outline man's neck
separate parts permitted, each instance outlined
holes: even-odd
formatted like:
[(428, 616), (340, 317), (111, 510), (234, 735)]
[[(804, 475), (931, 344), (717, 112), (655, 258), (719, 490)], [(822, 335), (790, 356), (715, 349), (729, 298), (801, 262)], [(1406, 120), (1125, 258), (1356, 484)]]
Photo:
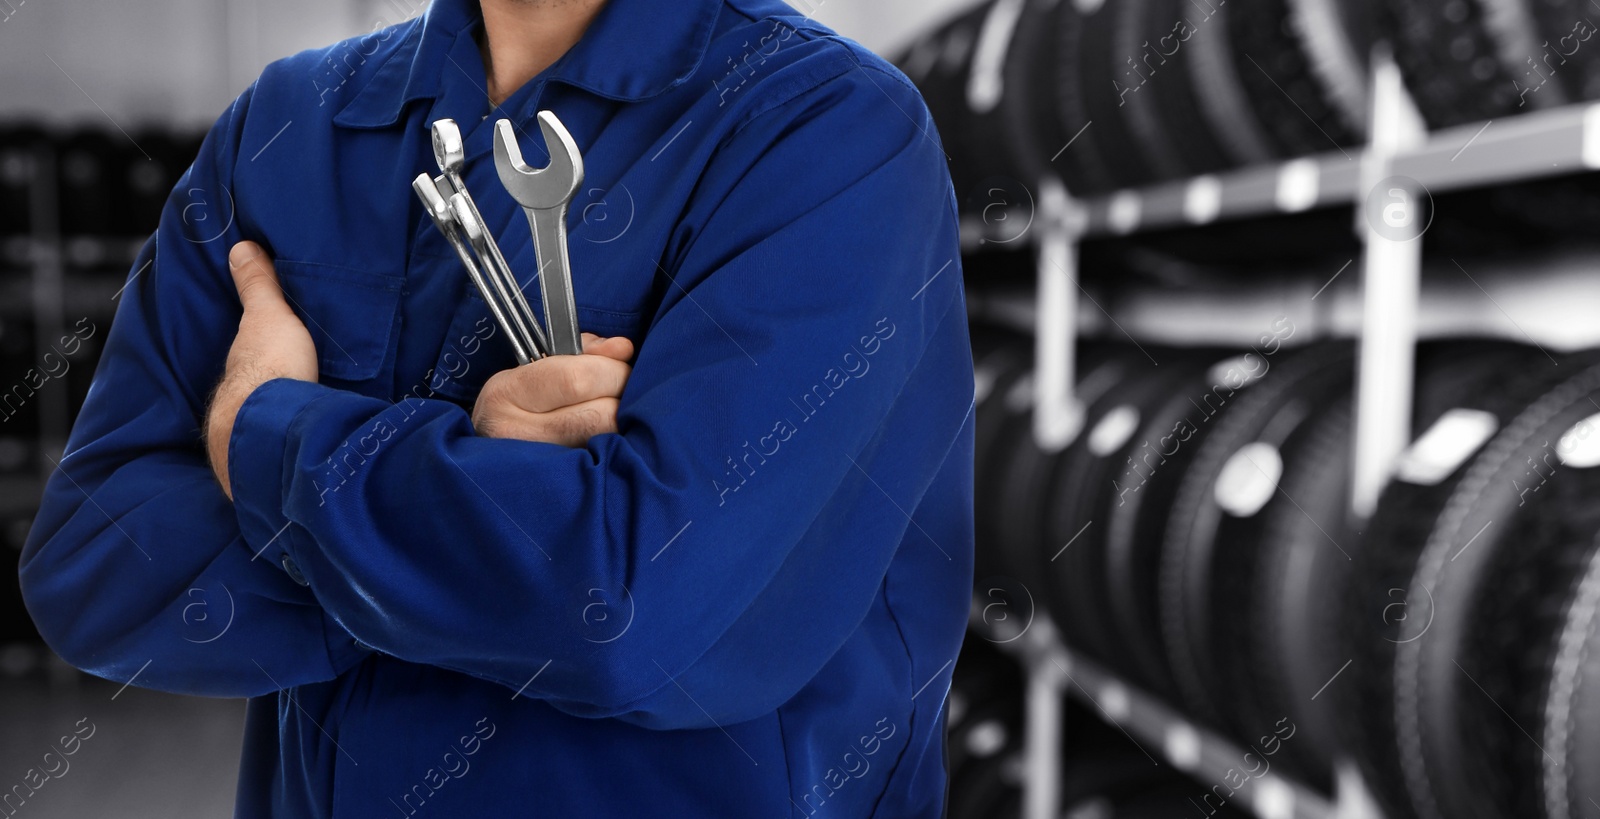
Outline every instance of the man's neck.
[(558, 59), (577, 42), (607, 0), (481, 0), (486, 40), (482, 49), (491, 104), (497, 105)]

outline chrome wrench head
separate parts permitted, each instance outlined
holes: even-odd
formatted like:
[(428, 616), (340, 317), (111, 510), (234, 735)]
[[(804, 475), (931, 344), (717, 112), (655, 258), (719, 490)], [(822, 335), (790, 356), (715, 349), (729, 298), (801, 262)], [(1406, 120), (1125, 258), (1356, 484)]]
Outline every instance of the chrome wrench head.
[[(536, 117), (552, 158), (545, 168), (535, 169), (526, 164), (517, 141), (514, 127), (510, 121), (502, 119), (496, 123), (494, 152), (496, 168), (502, 184), (515, 201), (525, 209), (546, 210), (566, 206), (581, 187), (584, 176), (583, 160), (575, 140), (551, 111), (540, 111)], [(435, 136), (436, 156), (438, 152), (437, 130)]]
[(575, 141), (553, 112), (541, 111), (536, 115), (552, 159), (546, 167), (537, 169), (528, 166), (523, 159), (512, 124), (504, 119), (497, 121), (495, 135), (496, 168), (503, 186), (524, 211), (529, 221), (540, 266), (539, 284), (544, 303), (545, 327), (552, 354), (582, 354), (582, 343), (578, 326), (567, 247), (565, 219), (570, 201), (582, 185), (584, 173), (582, 157)]
[(471, 207), (463, 194), (458, 193), (449, 197), (448, 204), (452, 218), (472, 246), (481, 258), (489, 255), (486, 236), (482, 224), (475, 219)]
[[(479, 252), (484, 272), (490, 282), (506, 299), (505, 307), (518, 327), (522, 329), (521, 336), (528, 349), (536, 351), (544, 349), (546, 345), (544, 333), (523, 296), (514, 276), (467, 189), (463, 178), (465, 151), (461, 130), (454, 120), (442, 117), (431, 125), (432, 146), (435, 159), (442, 173), (433, 180), (440, 196), (450, 200), (459, 195), (465, 198), (465, 209), (453, 215), (453, 220), (473, 244), (474, 251)], [(477, 235), (481, 241), (473, 239)]]
[[(413, 182), (412, 187), (437, 228), (452, 246), (503, 332), (507, 335), (519, 364), (525, 364), (543, 354), (536, 350), (530, 350), (526, 341), (522, 340), (502, 306), (498, 302), (490, 284), (463, 240), (463, 235), (470, 232), (463, 228), (450, 204), (439, 188), (446, 186), (443, 177), (431, 178), (426, 174), (421, 174)], [(476, 225), (475, 220), (466, 223)]]
[(435, 121), (431, 126), (432, 144), (435, 158), (440, 170), (450, 177), (453, 182), (457, 180), (465, 160), (464, 144), (459, 126), (452, 119), (444, 118)]
[(412, 186), (419, 199), (423, 204), (427, 212), (441, 232), (446, 232), (446, 226), (453, 222), (454, 217), (445, 198), (441, 193), (433, 178), (424, 173), (419, 175), (413, 182)]

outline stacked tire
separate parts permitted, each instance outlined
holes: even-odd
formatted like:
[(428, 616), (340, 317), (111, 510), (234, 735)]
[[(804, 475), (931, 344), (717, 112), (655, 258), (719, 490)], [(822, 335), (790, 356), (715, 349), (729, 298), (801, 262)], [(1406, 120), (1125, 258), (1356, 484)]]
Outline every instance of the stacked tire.
[(1083, 433), (1063, 450), (1043, 451), (1032, 438), (1031, 338), (1009, 331), (978, 329), (979, 339), (978, 549), (986, 586), (1053, 619), (1069, 646), (1244, 745), (1288, 735), (1281, 760), (1302, 781), (1328, 790), (1340, 761), (1355, 762), (1390, 817), (1577, 817), (1600, 796), (1600, 503), (1600, 352), (1558, 355), (1527, 345), (1485, 340), (1439, 340), (1419, 345), (1413, 429), (1418, 432), (1369, 521), (1349, 517), (1355, 345), (1335, 340), (1288, 347), (1292, 326), (1249, 350), (1177, 349), (1096, 343), (1081, 350), (1077, 394), (1088, 411)]
[[(112, 297), (134, 273), (127, 250), (138, 245), (156, 228), (162, 208), (200, 145), (197, 137), (161, 131), (140, 131), (132, 135), (99, 129), (49, 130), (27, 125), (0, 125), (0, 551), (15, 562), (37, 509), (43, 481), (85, 396), (117, 303)], [(46, 652), (22, 603), (16, 573), (0, 582), (0, 676), (35, 671)], [(36, 280), (36, 261), (51, 258), (59, 262), (61, 304), (38, 295), (52, 291), (51, 279)], [(61, 328), (70, 343), (64, 344), (52, 328)]]
[(1347, 651), (1353, 657), (1351, 706), (1371, 710), (1350, 742), (1393, 817), (1573, 817), (1589, 814), (1599, 796), (1591, 752), (1600, 740), (1592, 690), (1599, 681), (1587, 648), (1593, 642), (1600, 507), (1600, 406), (1600, 354), (1578, 354), (1551, 361), (1538, 352), (1494, 374), (1493, 391), (1479, 391), (1444, 414), (1411, 448), (1373, 518), (1346, 625)]
[(1375, 47), (1383, 43), (1394, 56), (1417, 107), (1430, 129), (1470, 124), (1600, 98), (1600, 13), (1583, 0), (1252, 0), (985, 0), (917, 39), (896, 61), (922, 91), (945, 143), (957, 195), (979, 219), (1020, 208), (1019, 189), (1034, 191), (1041, 179), (1058, 178), (1076, 197), (1320, 153), (1345, 151), (1364, 142), (1368, 127), (1368, 65)]
[(973, 210), (991, 207), (994, 179), (1035, 187), (1043, 177), (1060, 178), (1077, 197), (1359, 144), (1365, 129), (1366, 103), (1365, 54), (1370, 42), (1367, 6), (1317, 0), (1235, 0), (1231, 3), (1130, 0), (1115, 3), (1042, 0), (993, 0), (974, 7), (917, 40), (897, 62), (922, 91), (942, 135), (958, 196)]

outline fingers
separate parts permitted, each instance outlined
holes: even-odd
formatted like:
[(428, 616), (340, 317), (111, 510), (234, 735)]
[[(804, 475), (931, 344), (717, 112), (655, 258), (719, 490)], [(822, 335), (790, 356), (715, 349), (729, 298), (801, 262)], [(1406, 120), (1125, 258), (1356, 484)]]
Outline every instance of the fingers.
[(598, 355), (624, 362), (631, 360), (634, 350), (633, 344), (629, 339), (622, 337), (601, 337), (595, 334), (586, 332), (582, 334), (583, 353)]
[(583, 338), (585, 355), (551, 356), (495, 374), (484, 385), (473, 408), (472, 421), (478, 436), (552, 443), (581, 448), (595, 435), (616, 432), (619, 400), (632, 369), (626, 362), (633, 356), (633, 344), (625, 338), (605, 338), (586, 333)]
[(619, 400), (613, 396), (594, 399), (543, 414), (542, 418), (549, 440), (570, 447), (582, 447), (595, 435), (617, 432), (617, 415)]
[(229, 263), (241, 304), (246, 311), (257, 310), (288, 309), (276, 276), (272, 261), (255, 242), (245, 241), (234, 245), (229, 254)]
[(621, 395), (631, 370), (627, 364), (608, 355), (549, 356), (526, 365), (496, 373), (484, 387), (489, 391), (492, 385), (496, 396), (527, 412), (549, 412), (599, 398), (615, 398)]
[(617, 432), (618, 399), (611, 397), (593, 399), (549, 412), (535, 413), (503, 408), (490, 413), (482, 413), (474, 417), (474, 425), (478, 434), (483, 437), (552, 443), (573, 448), (582, 447), (595, 435)]

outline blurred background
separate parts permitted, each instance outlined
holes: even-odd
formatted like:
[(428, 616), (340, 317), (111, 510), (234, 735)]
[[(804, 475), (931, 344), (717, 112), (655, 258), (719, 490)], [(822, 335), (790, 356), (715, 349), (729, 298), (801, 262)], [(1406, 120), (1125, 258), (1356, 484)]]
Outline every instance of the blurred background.
[[(271, 60), (418, 16), (427, 0), (156, 0), (152, 2), (0, 0), (0, 488), (0, 547), (12, 569), (0, 574), (0, 774), (2, 815), (41, 817), (117, 816), (156, 819), (231, 816), (243, 724), (244, 702), (176, 697), (88, 677), (62, 664), (39, 641), (19, 598), (14, 568), (46, 479), (61, 451), (91, 378), (134, 254), (155, 226), (160, 209), (211, 124)], [(815, 17), (886, 54), (961, 3), (947, 0), (828, 0), (810, 5)], [(29, 796), (25, 774), (62, 746), (62, 737), (80, 741), (69, 771)]]
[[(950, 818), (1086, 819), (1180, 817), (1600, 817), (1600, 238), (1600, 25), (1600, 5), (1588, 0), (799, 0), (795, 5), (890, 58), (920, 87), (937, 122), (962, 214), (962, 250), (977, 379), (977, 565), (969, 633), (949, 699)], [(74, 2), (0, 2), (0, 541), (14, 560), (88, 384), (132, 259), (207, 126), (271, 59), (415, 16), (419, 0)], [(0, 584), (0, 766), (2, 795), (70, 735), (82, 744), (65, 773), (0, 814), (181, 817), (231, 814), (243, 703), (171, 697), (77, 674), (38, 643), (9, 572)]]

